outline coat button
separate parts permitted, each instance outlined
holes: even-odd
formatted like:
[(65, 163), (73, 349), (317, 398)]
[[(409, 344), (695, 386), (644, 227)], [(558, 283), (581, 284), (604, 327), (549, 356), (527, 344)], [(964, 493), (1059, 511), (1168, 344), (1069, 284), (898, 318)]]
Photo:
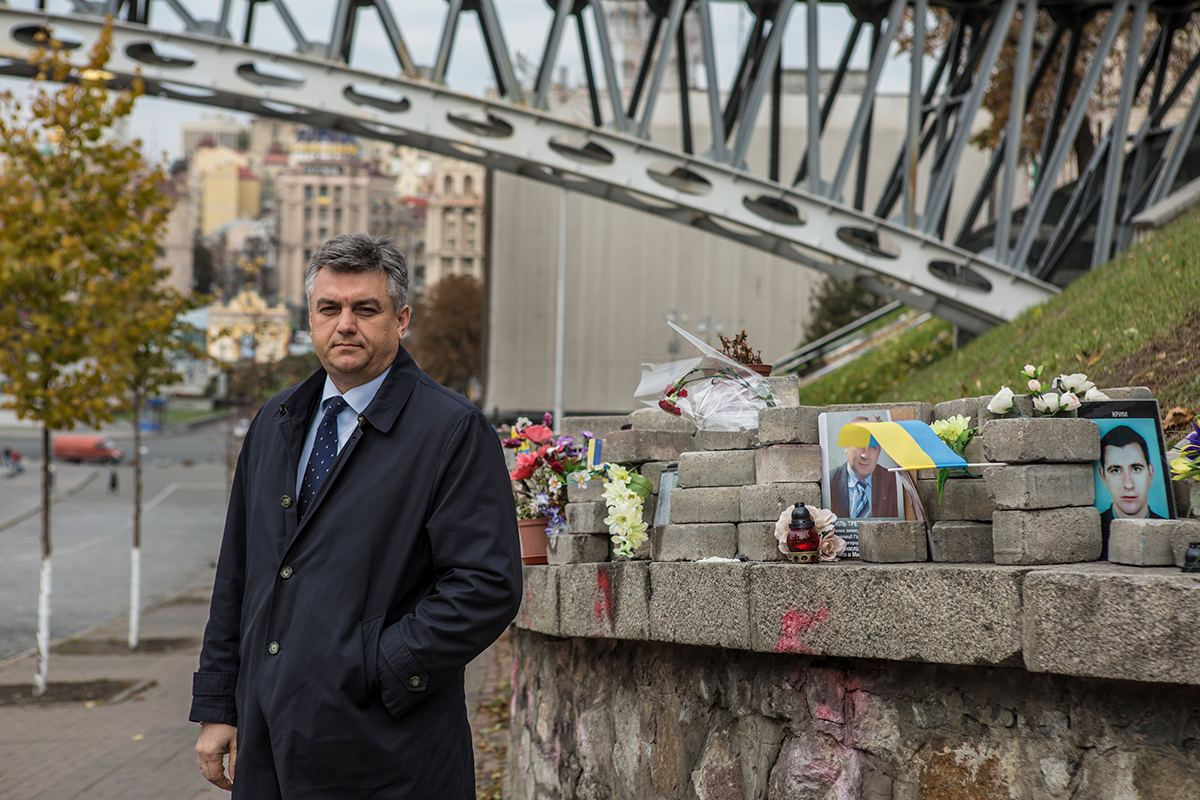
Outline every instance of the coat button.
[(280, 576), (285, 580), (289, 578), (293, 575), (294, 571), (290, 566), (284, 566), (280, 571)]
[(409, 681), (410, 685), (414, 687), (419, 687), (421, 683), (421, 678), (418, 676), (412, 676)]
[(280, 650), (280, 645), (276, 642), (271, 642), (268, 647), (268, 652), (272, 655), (278, 654)]
[(282, 507), (287, 508), (291, 507), (293, 501), (290, 496), (285, 495), (281, 497), (280, 503)]

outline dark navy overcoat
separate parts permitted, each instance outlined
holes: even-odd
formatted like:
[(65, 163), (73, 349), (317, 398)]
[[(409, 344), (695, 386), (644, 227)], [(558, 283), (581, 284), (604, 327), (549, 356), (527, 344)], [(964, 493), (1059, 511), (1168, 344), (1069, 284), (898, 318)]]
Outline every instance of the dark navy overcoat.
[(191, 719), (238, 725), (238, 753), (233, 792), (234, 800), (384, 798), (426, 800), (474, 798), (473, 749), (464, 700), (464, 666), (501, 634), (518, 609), (522, 581), (515, 509), (498, 437), (487, 420), (472, 404), (429, 379), (402, 349), (301, 522), (294, 499), (300, 450), (326, 381), (324, 370), (269, 400), (250, 427), (237, 465), (200, 664), (194, 677)]

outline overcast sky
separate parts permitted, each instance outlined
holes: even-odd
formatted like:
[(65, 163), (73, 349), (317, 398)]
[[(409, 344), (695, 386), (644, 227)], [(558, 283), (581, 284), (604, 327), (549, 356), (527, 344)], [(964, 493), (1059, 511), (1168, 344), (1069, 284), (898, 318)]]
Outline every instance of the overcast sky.
[[(199, 105), (146, 97), (138, 103), (130, 128), (131, 135), (142, 138), (150, 155), (166, 151), (172, 159), (181, 153), (180, 124), (214, 115), (218, 110)], [(509, 50), (515, 55), (522, 52), (535, 63), (540, 59), (554, 14), (545, 0), (495, 0)], [(414, 61), (423, 65), (433, 64), (447, 6), (443, 0), (391, 0), (390, 4)], [(476, 15), (464, 14), (460, 23), (446, 83), (456, 90), (479, 94), (493, 82)], [(724, 89), (733, 81), (742, 44), (754, 20), (743, 1), (711, 2), (720, 86)], [(372, 8), (361, 12), (350, 63), (358, 68), (395, 76), (400, 69)], [(842, 5), (823, 3), (820, 10), (821, 46), (819, 57), (822, 67), (835, 67), (853, 20)], [(331, 35), (333, 2), (329, 0), (288, 0), (287, 5), (309, 41), (327, 42)], [(269, 50), (290, 49), (290, 38), (271, 3), (261, 3), (255, 13), (255, 31), (251, 45)], [(803, 67), (807, 61), (805, 50), (806, 7), (803, 3), (795, 4), (785, 35), (783, 58), (785, 67)], [(571, 84), (582, 84), (583, 76), (574, 24), (569, 22), (557, 64), (567, 68)], [(885, 91), (907, 91), (908, 58), (890, 61), (881, 89)], [(151, 8), (153, 28), (182, 31), (184, 26), (163, 0), (156, 0)], [(217, 19), (221, 0), (185, 0), (184, 4), (197, 18)], [(236, 34), (244, 29), (246, 2), (235, 2), (230, 28)], [(862, 36), (851, 67), (865, 69), (867, 65), (867, 36)], [(54, 13), (69, 13), (72, 5), (66, 0), (49, 0), (48, 9)], [(8, 0), (11, 7), (36, 9), (36, 0)], [(0, 78), (2, 84), (20, 90), (22, 83)], [(602, 69), (597, 62), (598, 80), (603, 81)]]

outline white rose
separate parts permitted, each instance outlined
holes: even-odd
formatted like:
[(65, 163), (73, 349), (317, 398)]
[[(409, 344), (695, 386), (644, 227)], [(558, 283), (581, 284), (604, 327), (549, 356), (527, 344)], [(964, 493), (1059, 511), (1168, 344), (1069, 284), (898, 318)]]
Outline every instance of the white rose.
[(1034, 408), (1043, 414), (1050, 415), (1056, 414), (1060, 409), (1060, 396), (1056, 393), (1052, 392), (1048, 392), (1033, 398)]
[(1063, 409), (1067, 411), (1076, 411), (1080, 406), (1080, 400), (1074, 392), (1067, 392), (1061, 395), (1060, 400)]
[(1005, 414), (1012, 411), (1014, 398), (1014, 393), (1010, 387), (1002, 386), (1001, 388), (988, 404), (987, 408), (991, 413), (999, 415)]
[(825, 509), (821, 509), (806, 504), (806, 508), (809, 512), (814, 522), (814, 524), (818, 532), (823, 534), (833, 530), (835, 521), (839, 518), (829, 510)]
[(1026, 364), (1023, 370), (1024, 374), (1031, 378), (1036, 377), (1037, 371), (1035, 367), (1030, 364)]
[(1037, 393), (1042, 391), (1042, 386), (1039, 381), (1035, 379), (1028, 380), (1028, 388), (1032, 393)]
[(1074, 373), (1067, 375), (1060, 375), (1058, 379), (1059, 384), (1066, 390), (1078, 394), (1085, 393), (1096, 385), (1089, 380), (1085, 374), (1079, 373)]
[(1106, 401), (1111, 399), (1099, 389), (1094, 386), (1091, 388), (1087, 389), (1083, 397), (1083, 400), (1088, 401)]

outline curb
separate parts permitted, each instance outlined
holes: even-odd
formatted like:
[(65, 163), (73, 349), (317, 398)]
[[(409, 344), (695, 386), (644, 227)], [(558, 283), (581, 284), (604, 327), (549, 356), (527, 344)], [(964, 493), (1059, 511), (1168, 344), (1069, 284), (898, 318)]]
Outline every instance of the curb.
[[(93, 470), (78, 483), (52, 496), (51, 500), (52, 504), (68, 498), (79, 492), (93, 481), (99, 475), (99, 470)], [(42, 508), (40, 504), (7, 520), (0, 522), (0, 531), (3, 531), (20, 523), (36, 515), (41, 512)]]

